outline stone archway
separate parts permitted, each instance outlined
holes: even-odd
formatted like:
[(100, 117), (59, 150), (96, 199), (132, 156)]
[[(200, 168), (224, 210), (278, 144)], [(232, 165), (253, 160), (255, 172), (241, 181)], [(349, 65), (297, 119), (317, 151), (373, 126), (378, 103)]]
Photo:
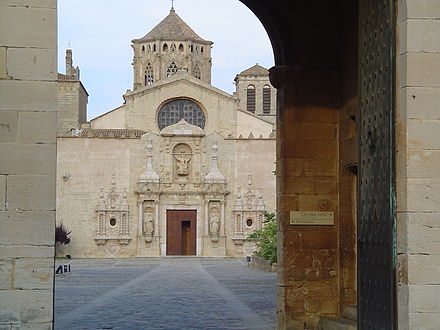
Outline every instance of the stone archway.
[[(51, 326), (52, 312), (52, 294), (53, 236), (55, 193), (55, 141), (56, 105), (56, 1), (44, 1), (30, 4), (11, 0), (0, 5), (5, 19), (1, 21), (0, 67), (2, 110), (2, 140), (2, 152), (12, 156), (1, 162), (0, 192), (5, 202), (0, 205), (3, 217), (0, 226), (3, 273), (7, 281), (3, 282), (5, 299), (0, 302), (0, 309), (8, 311), (10, 318), (1, 319), (1, 323), (22, 325), (21, 314), (26, 316), (27, 325)], [(429, 103), (436, 104), (439, 70), (431, 61), (437, 57), (429, 52), (436, 40), (421, 45), (408, 45), (406, 41), (417, 39), (417, 34), (424, 22), (414, 22), (411, 31), (406, 26), (407, 18), (436, 20), (440, 15), (434, 2), (418, 6), (416, 1), (399, 1), (398, 26), (403, 32), (399, 52), (396, 56), (400, 62), (399, 91), (402, 101), (398, 106), (400, 116), (397, 120), (399, 127), (397, 145), (400, 151), (398, 180), (399, 184), (399, 263), (399, 324), (403, 329), (420, 326), (435, 328), (438, 324), (438, 308), (427, 306), (419, 299), (412, 300), (410, 310), (408, 300), (421, 292), (428, 293), (438, 289), (439, 281), (426, 271), (421, 272), (422, 276), (414, 277), (409, 271), (420, 269), (436, 262), (433, 254), (438, 253), (438, 242), (427, 247), (419, 245), (417, 232), (422, 230), (419, 222), (432, 226), (439, 204), (429, 198), (437, 186), (427, 185), (424, 180), (433, 181), (437, 185), (438, 164), (433, 161), (433, 144), (424, 134), (436, 133), (430, 126), (439, 120), (429, 116)], [(253, 0), (242, 0), (262, 21), (271, 37), (278, 69), (277, 74), (284, 83), (283, 92), (278, 94), (282, 120), (278, 130), (284, 133), (278, 144), (279, 163), (278, 170), (280, 188), (279, 209), (283, 214), (301, 202), (288, 194), (288, 177), (285, 172), (298, 173), (304, 169), (296, 161), (288, 161), (289, 152), (301, 152), (293, 147), (294, 136), (287, 134), (290, 123), (302, 116), (319, 113), (319, 118), (331, 118), (337, 105), (334, 86), (339, 86), (333, 70), (334, 51), (349, 45), (339, 42), (327, 47), (334, 39), (319, 35), (320, 28), (329, 28), (326, 32), (331, 35), (333, 25), (341, 15), (327, 7), (324, 1), (310, 5), (306, 2), (272, 1), (268, 4)], [(315, 323), (319, 314), (337, 314), (339, 310), (332, 305), (325, 312), (317, 308), (309, 316), (295, 298), (295, 286), (288, 279), (297, 277), (284, 265), (281, 275), (280, 299), (284, 302), (279, 306), (281, 328), (289, 326), (303, 329), (303, 325), (292, 321), (305, 319)], [(300, 235), (287, 229), (286, 217), (281, 214), (282, 224), (281, 256), (290, 254)], [(48, 61), (29, 61), (30, 67), (21, 66), (17, 56), (42, 56)], [(42, 155), (43, 166), (27, 166), (30, 152)], [(331, 244), (333, 238), (313, 241), (314, 235), (307, 233), (310, 244)], [(17, 290), (12, 279), (20, 274), (24, 286)], [(305, 108), (312, 111), (300, 111), (294, 101), (300, 96)], [(317, 87), (323, 89), (319, 100), (310, 99)], [(410, 153), (424, 155), (423, 162), (407, 157)], [(407, 140), (405, 136), (420, 132), (418, 141)], [(340, 1), (341, 9), (349, 9), (353, 1)], [(38, 281), (29, 274), (29, 268), (38, 270)], [(424, 237), (435, 238), (431, 230), (424, 230)], [(421, 179), (417, 167), (428, 170)], [(320, 290), (319, 297), (333, 291)], [(313, 52), (313, 43), (318, 51)]]
[[(393, 33), (395, 26), (392, 1), (358, 2), (364, 12), (364, 4), (375, 13), (375, 8), (391, 9), (389, 16), (381, 22), (379, 17), (368, 14), (373, 20), (358, 23), (358, 4), (354, 1), (307, 3), (299, 1), (287, 4), (271, 3), (270, 7), (254, 1), (242, 1), (257, 15), (266, 28), (274, 48), (276, 66), (271, 69), (271, 82), (278, 90), (277, 168), (278, 196), (277, 208), (280, 223), (279, 244), (282, 270), (279, 277), (278, 316), (278, 328), (315, 329), (321, 316), (340, 316), (345, 307), (360, 302), (359, 327), (395, 327), (395, 255), (392, 248), (394, 241), (395, 209), (392, 204), (394, 179), (393, 157), (394, 153), (394, 133), (393, 129), (394, 72), (392, 60), (395, 47)], [(379, 72), (386, 74), (387, 87), (385, 95), (374, 103), (389, 120), (385, 126), (391, 127), (386, 138), (389, 142), (383, 151), (389, 156), (371, 156), (371, 151), (362, 150), (360, 161), (380, 165), (379, 158), (391, 160), (388, 165), (384, 165), (385, 178), (392, 190), (380, 189), (373, 195), (386, 194), (379, 208), (388, 212), (386, 216), (374, 217), (366, 214), (367, 202), (374, 199), (370, 189), (364, 190), (367, 183), (375, 175), (362, 166), (360, 175), (363, 189), (356, 203), (356, 192), (353, 188), (353, 177), (358, 174), (358, 143), (356, 131), (359, 126), (363, 145), (370, 134), (359, 123), (364, 123), (363, 115), (371, 127), (382, 121), (372, 117), (364, 94), (375, 86)], [(361, 268), (362, 273), (356, 271), (357, 252), (362, 251), (360, 265), (375, 263), (373, 255), (365, 254), (365, 249), (357, 250), (356, 235), (361, 243), (371, 240), (369, 232), (374, 227), (357, 232), (356, 213), (358, 203), (361, 228), (375, 220), (390, 231), (382, 243), (388, 246), (388, 254), (383, 256), (387, 275), (380, 279), (370, 266)], [(325, 211), (334, 213), (334, 226), (291, 226), (290, 211)], [(370, 59), (379, 67), (370, 70), (358, 69), (358, 24), (363, 27), (362, 31), (375, 41), (385, 29), (383, 41), (387, 48), (381, 46), (371, 52), (360, 53), (360, 67), (364, 68)], [(382, 292), (390, 298), (383, 307), (378, 301), (384, 301), (384, 296), (377, 300), (380, 312), (371, 307), (375, 298), (362, 288), (372, 281), (388, 288)], [(377, 51), (389, 57), (381, 64), (374, 57)], [(364, 294), (356, 299), (356, 284)], [(362, 99), (358, 98), (358, 80), (366, 88), (359, 88)], [(387, 310), (386, 317), (382, 317), (382, 309)]]

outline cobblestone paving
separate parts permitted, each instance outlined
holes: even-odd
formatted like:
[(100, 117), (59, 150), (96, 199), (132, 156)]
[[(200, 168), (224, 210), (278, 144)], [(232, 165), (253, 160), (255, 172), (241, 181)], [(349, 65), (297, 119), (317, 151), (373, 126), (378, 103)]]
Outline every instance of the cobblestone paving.
[(111, 259), (83, 259), (70, 261), (72, 272), (64, 275), (57, 275), (55, 281), (55, 329), (235, 329), (275, 329), (275, 301), (276, 275), (247, 267), (243, 259), (217, 258), (181, 258)]

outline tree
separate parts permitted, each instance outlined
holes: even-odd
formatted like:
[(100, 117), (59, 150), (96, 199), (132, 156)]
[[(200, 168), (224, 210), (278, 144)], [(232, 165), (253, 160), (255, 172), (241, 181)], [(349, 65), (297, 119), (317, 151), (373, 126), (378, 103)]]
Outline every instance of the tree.
[(278, 262), (277, 261), (277, 222), (275, 213), (270, 213), (266, 212), (263, 214), (265, 219), (263, 223), (263, 228), (254, 232), (248, 236), (247, 240), (257, 242), (258, 249), (256, 255), (261, 257), (274, 263)]
[(68, 231), (68, 230), (62, 223), (55, 227), (55, 243), (59, 242), (61, 244), (68, 244), (70, 243), (70, 239), (69, 235), (71, 234), (71, 231)]

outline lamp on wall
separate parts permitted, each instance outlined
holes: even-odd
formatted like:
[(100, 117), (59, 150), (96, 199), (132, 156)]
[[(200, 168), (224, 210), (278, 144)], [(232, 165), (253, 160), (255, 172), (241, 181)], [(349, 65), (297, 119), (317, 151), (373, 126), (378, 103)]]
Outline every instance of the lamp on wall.
[(64, 181), (68, 181), (70, 177), (70, 174), (66, 172), (67, 173), (64, 173), (62, 177)]

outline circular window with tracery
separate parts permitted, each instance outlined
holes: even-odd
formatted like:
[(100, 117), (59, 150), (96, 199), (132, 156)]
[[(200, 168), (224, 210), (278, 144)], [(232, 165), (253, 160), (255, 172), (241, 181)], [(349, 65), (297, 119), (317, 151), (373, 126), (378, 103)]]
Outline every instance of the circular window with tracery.
[(173, 125), (177, 123), (183, 119), (190, 124), (197, 126), (204, 129), (205, 125), (205, 116), (202, 110), (199, 105), (192, 101), (187, 99), (177, 99), (169, 102), (163, 105), (159, 111), (158, 116), (158, 125), (160, 130), (168, 126)]

